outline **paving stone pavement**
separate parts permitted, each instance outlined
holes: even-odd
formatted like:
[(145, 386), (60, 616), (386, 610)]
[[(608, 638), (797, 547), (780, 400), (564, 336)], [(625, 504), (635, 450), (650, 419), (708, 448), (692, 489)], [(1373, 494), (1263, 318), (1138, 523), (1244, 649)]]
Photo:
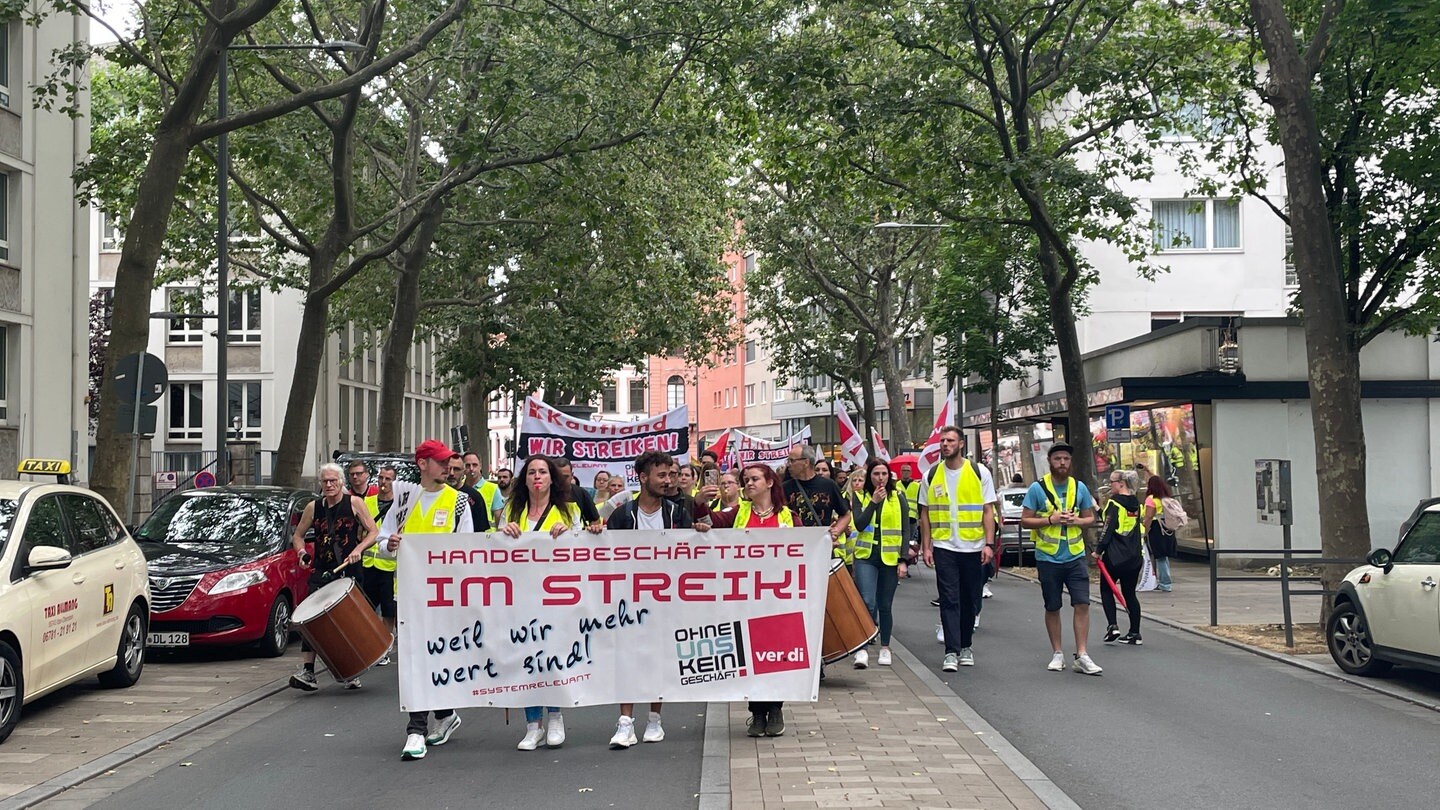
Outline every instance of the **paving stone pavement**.
[(812, 809), (835, 807), (908, 808), (957, 808), (1038, 810), (1047, 806), (949, 705), (917, 676), (897, 653), (892, 667), (878, 667), (860, 671), (845, 662), (828, 667), (816, 703), (792, 703), (785, 705), (786, 733), (778, 738), (749, 738), (746, 734), (748, 712), (743, 702), (730, 705), (730, 806), (736, 810)]

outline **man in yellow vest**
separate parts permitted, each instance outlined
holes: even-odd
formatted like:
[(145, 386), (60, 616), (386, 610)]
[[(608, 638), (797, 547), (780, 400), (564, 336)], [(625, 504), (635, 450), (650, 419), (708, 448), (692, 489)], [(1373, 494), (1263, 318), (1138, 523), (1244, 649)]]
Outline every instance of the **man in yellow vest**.
[(492, 515), (497, 512), (503, 502), (498, 485), (485, 478), (481, 469), (481, 461), (479, 455), (472, 450), (463, 454), (463, 462), (465, 474), (464, 484), (474, 488), (486, 505), (487, 512)]
[[(377, 543), (366, 550), (362, 560), (363, 566), (362, 583), (365, 594), (376, 607), (384, 623), (394, 636), (396, 629), (395, 575), (396, 565), (394, 558), (382, 555), (381, 545)], [(378, 490), (376, 494), (364, 497), (365, 505), (377, 524), (382, 523), (393, 502), (393, 487), (397, 473), (393, 466), (385, 465), (377, 469)], [(391, 654), (387, 653), (376, 666), (388, 666), (392, 660)]]
[(1071, 477), (1072, 447), (1057, 441), (1048, 449), (1050, 472), (1031, 485), (1022, 504), (1022, 528), (1030, 530), (1035, 547), (1036, 565), (1045, 607), (1045, 623), (1052, 649), (1052, 656), (1048, 670), (1064, 671), (1060, 610), (1063, 591), (1068, 589), (1071, 601), (1076, 651), (1072, 667), (1081, 674), (1100, 675), (1104, 670), (1088, 656), (1087, 645), (1089, 622), (1089, 578), (1083, 529), (1095, 524), (1095, 504), (1084, 483)]
[(984, 583), (984, 567), (994, 558), (995, 530), (995, 491), (992, 477), (988, 469), (964, 458), (961, 453), (963, 438), (959, 427), (945, 426), (940, 435), (941, 462), (926, 473), (919, 495), (918, 509), (922, 550), (926, 564), (936, 570), (943, 638), (946, 650), (942, 665), (942, 671), (955, 672), (961, 666), (973, 666), (975, 662), (972, 647), (977, 608)]
[[(431, 439), (423, 442), (416, 448), (415, 457), (421, 483), (396, 482), (394, 486), (395, 500), (380, 529), (381, 541), (389, 555), (393, 558), (405, 535), (423, 533), (488, 531), (490, 526), (483, 509), (471, 510), (468, 498), (446, 483), (450, 460), (460, 456), (442, 442)], [(410, 712), (406, 733), (407, 737), (402, 753), (402, 760), (418, 760), (426, 755), (428, 745), (440, 746), (446, 743), (462, 722), (454, 710), (435, 710), (436, 726), (430, 730), (427, 712)]]

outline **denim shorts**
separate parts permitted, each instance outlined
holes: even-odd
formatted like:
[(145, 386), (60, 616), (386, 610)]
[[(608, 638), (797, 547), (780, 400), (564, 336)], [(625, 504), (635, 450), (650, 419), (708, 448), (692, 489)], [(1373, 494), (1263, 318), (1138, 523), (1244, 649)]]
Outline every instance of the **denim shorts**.
[(1072, 606), (1086, 605), (1090, 604), (1088, 567), (1084, 557), (1080, 557), (1063, 563), (1054, 563), (1041, 560), (1036, 561), (1038, 577), (1041, 587), (1046, 612), (1060, 611), (1062, 605), (1063, 590), (1068, 589)]

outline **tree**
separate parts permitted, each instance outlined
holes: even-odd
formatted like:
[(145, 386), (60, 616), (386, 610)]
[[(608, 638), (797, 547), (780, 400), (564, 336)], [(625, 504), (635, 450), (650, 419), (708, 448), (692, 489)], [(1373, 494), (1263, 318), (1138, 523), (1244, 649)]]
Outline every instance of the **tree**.
[[(113, 504), (124, 503), (128, 487), (125, 442), (114, 426), (117, 405), (112, 379), (117, 359), (143, 349), (148, 341), (149, 299), (176, 196), (192, 151), (207, 140), (361, 88), (422, 51), (431, 40), (461, 17), (469, 0), (455, 0), (416, 29), (392, 38), (400, 44), (352, 71), (338, 58), (332, 74), (283, 98), (219, 119), (203, 120), (224, 51), (249, 28), (272, 14), (277, 0), (253, 0), (240, 6), (232, 0), (214, 0), (207, 4), (145, 4), (140, 7), (140, 38), (122, 38), (111, 57), (150, 71), (162, 85), (162, 106), (129, 207), (130, 212), (116, 278), (112, 335), (103, 377), (92, 486)], [(317, 18), (308, 5), (299, 13), (318, 39), (352, 39), (356, 30), (342, 18)], [(55, 99), (71, 91), (63, 74), (41, 84), (40, 96)], [(83, 13), (108, 27), (87, 4), (57, 3), (67, 13)], [(70, 69), (77, 60), (68, 58), (63, 64)], [(83, 66), (87, 52), (77, 61)]]

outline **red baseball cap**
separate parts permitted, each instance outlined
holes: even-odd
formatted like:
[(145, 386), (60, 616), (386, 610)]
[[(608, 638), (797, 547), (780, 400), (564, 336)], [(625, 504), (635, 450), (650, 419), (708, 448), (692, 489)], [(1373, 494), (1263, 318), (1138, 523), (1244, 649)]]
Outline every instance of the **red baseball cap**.
[(461, 456), (442, 442), (434, 439), (428, 439), (419, 444), (415, 451), (415, 458), (417, 463), (427, 458), (442, 461)]

